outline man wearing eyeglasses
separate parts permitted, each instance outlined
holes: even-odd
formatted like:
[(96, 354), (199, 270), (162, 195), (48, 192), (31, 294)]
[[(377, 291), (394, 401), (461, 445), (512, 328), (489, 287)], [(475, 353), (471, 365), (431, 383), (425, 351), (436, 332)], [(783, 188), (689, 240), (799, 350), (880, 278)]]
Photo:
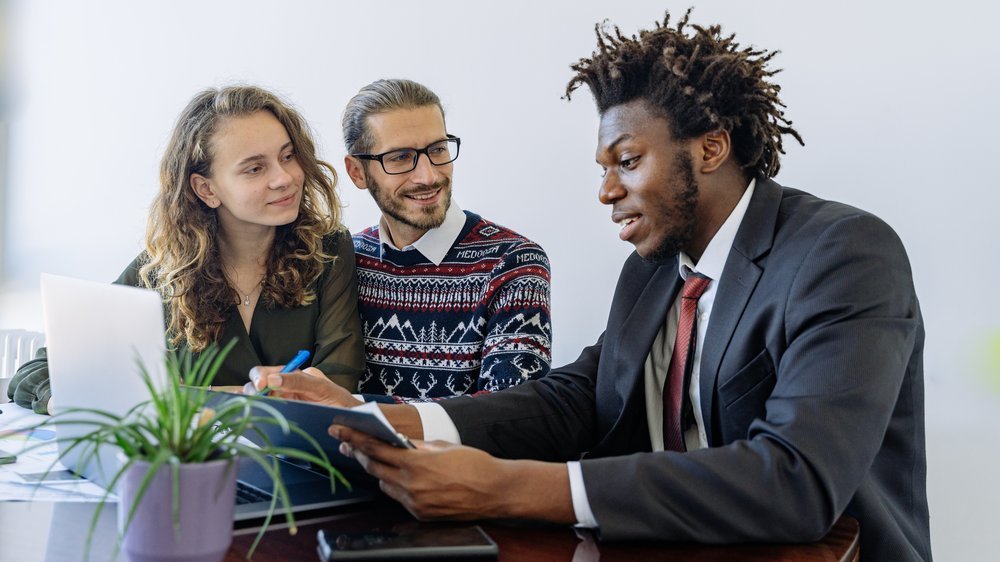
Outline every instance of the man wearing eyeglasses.
[(348, 103), (342, 121), (347, 153), (345, 167), (356, 187), (368, 190), (383, 214), (378, 224), (354, 235), (359, 283), (359, 306), (365, 338), (367, 367), (358, 387), (362, 393), (409, 402), (499, 390), (548, 373), (551, 356), (549, 265), (544, 249), (527, 238), (461, 208), (451, 198), (453, 166), (460, 153), (461, 139), (447, 132), (443, 109), (437, 95), (422, 85), (405, 79), (378, 80), (362, 88)]

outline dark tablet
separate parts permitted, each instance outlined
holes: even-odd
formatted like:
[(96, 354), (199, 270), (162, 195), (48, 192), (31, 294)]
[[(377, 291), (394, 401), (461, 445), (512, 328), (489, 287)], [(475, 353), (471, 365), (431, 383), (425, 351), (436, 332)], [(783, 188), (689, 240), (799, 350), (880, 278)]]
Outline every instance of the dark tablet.
[[(340, 424), (357, 430), (387, 442), (398, 447), (413, 448), (412, 444), (383, 420), (376, 411), (378, 404), (368, 403), (362, 407), (350, 409), (341, 408), (268, 396), (258, 399), (258, 404), (270, 406), (279, 411), (288, 421), (296, 423), (300, 428), (319, 442), (331, 459), (340, 457), (338, 449), (340, 442), (329, 435), (328, 430), (331, 424)], [(264, 445), (264, 439), (256, 431), (264, 433), (273, 445), (309, 451), (313, 448), (308, 440), (294, 432), (286, 434), (278, 424), (257, 424), (243, 436), (259, 445)], [(218, 391), (208, 391), (209, 398), (208, 405), (213, 406), (234, 396), (234, 394)], [(256, 405), (253, 412), (257, 415), (268, 415), (268, 411)]]

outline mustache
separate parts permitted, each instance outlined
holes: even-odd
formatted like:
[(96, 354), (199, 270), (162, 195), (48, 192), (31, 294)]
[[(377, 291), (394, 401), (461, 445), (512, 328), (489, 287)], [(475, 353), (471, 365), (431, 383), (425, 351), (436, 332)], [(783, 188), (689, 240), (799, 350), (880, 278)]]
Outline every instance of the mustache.
[(401, 195), (406, 196), (419, 193), (423, 193), (440, 189), (446, 188), (450, 186), (450, 178), (444, 178), (432, 184), (419, 186), (409, 189), (401, 193)]

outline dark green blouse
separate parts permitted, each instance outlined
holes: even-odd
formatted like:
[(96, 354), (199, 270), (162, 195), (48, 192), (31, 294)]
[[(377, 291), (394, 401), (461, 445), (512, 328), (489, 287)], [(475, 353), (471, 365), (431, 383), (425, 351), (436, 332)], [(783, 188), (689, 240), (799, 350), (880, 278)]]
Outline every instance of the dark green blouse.
[[(236, 337), (237, 343), (227, 357), (212, 385), (242, 385), (249, 381), (248, 372), (257, 365), (283, 365), (301, 349), (309, 350), (312, 355), (309, 365), (317, 368), (331, 379), (352, 392), (356, 392), (358, 380), (364, 369), (363, 339), (357, 305), (358, 294), (353, 243), (349, 234), (343, 231), (328, 236), (323, 240), (327, 253), (335, 256), (334, 261), (328, 264), (314, 286), (317, 298), (309, 305), (293, 308), (269, 307), (260, 301), (255, 308), (248, 334), (235, 303), (227, 310), (227, 320), (219, 343), (223, 345)], [(43, 349), (38, 359), (23, 365), (12, 381), (7, 394), (21, 405), (43, 413), (50, 394)], [(147, 257), (142, 253), (124, 271), (114, 283), (139, 286), (138, 269)]]

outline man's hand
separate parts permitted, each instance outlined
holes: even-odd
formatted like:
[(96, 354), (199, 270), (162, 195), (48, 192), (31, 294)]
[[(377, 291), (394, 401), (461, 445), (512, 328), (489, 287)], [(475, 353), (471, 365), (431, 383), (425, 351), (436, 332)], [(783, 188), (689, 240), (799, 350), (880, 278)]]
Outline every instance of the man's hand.
[(313, 402), (340, 407), (352, 407), (364, 403), (354, 398), (350, 392), (330, 380), (320, 371), (314, 367), (285, 374), (280, 374), (282, 366), (258, 366), (251, 370), (250, 377), (255, 388), (259, 391), (267, 388), (271, 388), (271, 394), (281, 398)]
[(476, 449), (439, 441), (429, 442), (415, 440), (416, 450), (398, 448), (347, 427), (333, 425), (329, 433), (342, 441), (341, 452), (346, 455), (353, 455), (369, 473), (379, 479), (382, 491), (398, 501), (418, 519), (474, 519), (520, 517), (575, 524), (566, 466), (561, 464), (502, 460)]

